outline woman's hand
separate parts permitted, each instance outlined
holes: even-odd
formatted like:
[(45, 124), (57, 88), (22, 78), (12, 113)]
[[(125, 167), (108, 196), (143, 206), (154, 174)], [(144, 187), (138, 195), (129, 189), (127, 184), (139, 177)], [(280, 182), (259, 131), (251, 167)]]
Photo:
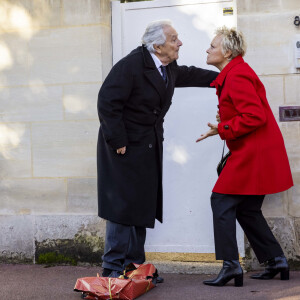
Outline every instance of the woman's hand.
[(219, 113), (219, 109), (217, 112), (216, 119), (216, 120), (219, 124), (221, 122)]
[(218, 125), (214, 124), (208, 123), (208, 125), (210, 128), (206, 133), (201, 135), (202, 136), (195, 141), (197, 142), (201, 141), (203, 140), (210, 136), (217, 135), (218, 133)]

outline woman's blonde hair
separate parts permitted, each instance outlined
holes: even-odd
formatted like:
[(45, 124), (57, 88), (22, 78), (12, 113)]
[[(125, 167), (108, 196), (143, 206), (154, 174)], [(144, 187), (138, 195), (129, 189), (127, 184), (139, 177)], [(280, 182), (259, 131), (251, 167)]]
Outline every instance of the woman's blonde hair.
[(242, 32), (238, 31), (234, 28), (230, 28), (230, 29), (225, 26), (222, 27), (217, 29), (215, 33), (217, 34), (215, 35), (222, 35), (223, 38), (221, 43), (222, 49), (222, 51), (224, 55), (230, 50), (232, 53), (230, 59), (232, 59), (239, 55), (244, 56), (246, 52), (246, 44)]

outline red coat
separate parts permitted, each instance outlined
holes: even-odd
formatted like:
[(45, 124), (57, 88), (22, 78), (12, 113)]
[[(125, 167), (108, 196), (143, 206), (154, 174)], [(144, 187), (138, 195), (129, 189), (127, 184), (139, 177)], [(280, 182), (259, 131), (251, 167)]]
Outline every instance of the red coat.
[(218, 126), (219, 134), (222, 140), (226, 140), (227, 145), (232, 154), (229, 158), (226, 165), (216, 183), (212, 192), (227, 194), (263, 195), (281, 192), (290, 188), (293, 184), (291, 172), (283, 138), (279, 128), (268, 103), (264, 86), (256, 74), (244, 60), (240, 55), (231, 61), (221, 72), (216, 79), (211, 85), (216, 87), (219, 100), (219, 108), (221, 121)]

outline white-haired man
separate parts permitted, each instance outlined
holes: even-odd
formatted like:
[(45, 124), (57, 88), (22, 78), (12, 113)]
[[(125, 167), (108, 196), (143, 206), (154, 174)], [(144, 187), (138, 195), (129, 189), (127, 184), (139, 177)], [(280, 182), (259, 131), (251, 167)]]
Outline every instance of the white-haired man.
[(122, 272), (125, 266), (132, 262), (140, 264), (145, 261), (144, 245), (146, 236), (146, 228), (154, 228), (155, 219), (161, 222), (163, 217), (162, 208), (163, 201), (162, 190), (163, 120), (170, 106), (175, 87), (209, 87), (211, 83), (219, 73), (194, 67), (178, 66), (176, 62), (181, 44), (176, 31), (169, 20), (159, 20), (149, 24), (142, 38), (142, 45), (115, 64), (105, 80), (99, 92), (98, 99), (98, 112), (101, 125), (99, 130), (97, 155), (98, 177), (98, 213), (99, 217), (106, 219), (106, 236), (103, 260), (103, 276), (118, 277)]

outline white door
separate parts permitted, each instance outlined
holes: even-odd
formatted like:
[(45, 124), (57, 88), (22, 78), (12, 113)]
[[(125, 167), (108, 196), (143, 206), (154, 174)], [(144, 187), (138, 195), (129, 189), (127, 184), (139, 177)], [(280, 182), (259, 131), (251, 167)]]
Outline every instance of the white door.
[[(214, 253), (214, 246), (212, 216), (210, 204), (211, 191), (217, 178), (216, 165), (220, 159), (223, 145), (218, 136), (210, 138), (197, 144), (195, 142), (198, 137), (207, 130), (207, 122), (214, 122), (217, 109), (217, 98), (214, 89), (202, 88), (184, 88), (175, 90), (172, 106), (166, 116), (165, 121), (164, 166), (163, 178), (164, 190), (164, 224), (156, 223), (155, 229), (147, 231), (146, 252), (175, 252)], [(213, 37), (216, 28), (225, 25), (229, 27), (236, 26), (236, 1), (158, 0), (122, 4), (118, 1), (112, 2), (113, 14), (112, 22), (113, 28), (113, 59), (115, 63), (132, 50), (141, 44), (141, 38), (148, 23), (158, 19), (171, 19), (183, 45), (180, 50), (178, 64), (193, 65), (204, 68), (217, 70), (206, 65), (206, 51)], [(238, 232), (238, 239), (240, 254), (244, 255), (243, 235), (239, 227)], [(223, 8), (233, 7), (233, 14), (227, 15)]]

